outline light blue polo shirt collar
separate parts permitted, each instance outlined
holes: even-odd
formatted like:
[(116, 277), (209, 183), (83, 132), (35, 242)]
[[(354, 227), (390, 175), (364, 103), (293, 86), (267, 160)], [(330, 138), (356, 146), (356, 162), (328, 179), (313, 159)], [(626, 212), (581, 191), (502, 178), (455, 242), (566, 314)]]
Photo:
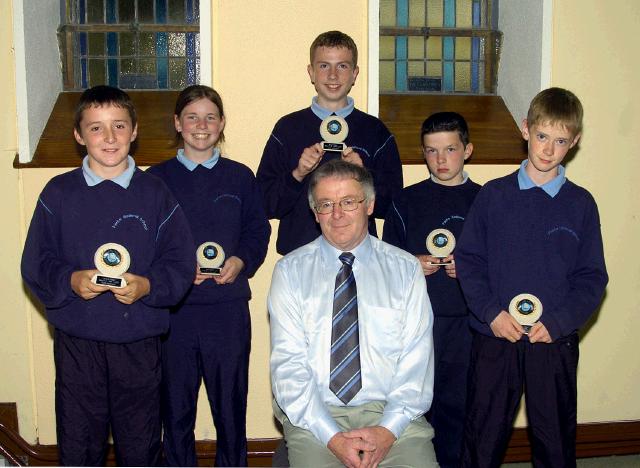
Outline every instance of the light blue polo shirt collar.
[(318, 104), (316, 95), (312, 99), (311, 109), (314, 114), (318, 117), (323, 120), (333, 114), (340, 116), (338, 117), (346, 118), (353, 111), (354, 107), (354, 102), (353, 97), (347, 96), (347, 105), (343, 108), (336, 111), (332, 111), (324, 108)]
[[(134, 159), (128, 154), (127, 161), (127, 169), (116, 177), (110, 180), (125, 189), (127, 189), (130, 184), (132, 178), (136, 168)], [(92, 171), (89, 165), (89, 157), (88, 155), (83, 158), (82, 169), (83, 175), (87, 185), (91, 187), (97, 185), (107, 179), (105, 179), (99, 176)]]
[(212, 157), (201, 163), (197, 163), (187, 158), (184, 154), (184, 149), (179, 149), (176, 156), (179, 162), (183, 164), (189, 171), (194, 171), (198, 165), (201, 165), (208, 169), (210, 169), (214, 167), (218, 161), (220, 156), (220, 151), (217, 147), (213, 149)]
[[(562, 186), (566, 182), (565, 169), (562, 165), (558, 165), (558, 174), (555, 178), (539, 187), (546, 192), (549, 196), (554, 197), (558, 194)], [(518, 173), (518, 182), (520, 190), (526, 190), (537, 186), (530, 178), (525, 169), (529, 162), (526, 158), (521, 164)]]

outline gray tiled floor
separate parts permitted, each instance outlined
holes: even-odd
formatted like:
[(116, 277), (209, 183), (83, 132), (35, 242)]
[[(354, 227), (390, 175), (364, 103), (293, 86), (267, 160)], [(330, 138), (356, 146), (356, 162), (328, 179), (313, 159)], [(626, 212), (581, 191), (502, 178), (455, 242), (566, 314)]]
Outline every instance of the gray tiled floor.
[[(619, 456), (598, 458), (580, 459), (577, 460), (577, 468), (640, 468), (640, 455), (632, 455), (630, 456)], [(531, 463), (512, 463), (510, 464), (506, 464), (501, 468), (531, 468)]]

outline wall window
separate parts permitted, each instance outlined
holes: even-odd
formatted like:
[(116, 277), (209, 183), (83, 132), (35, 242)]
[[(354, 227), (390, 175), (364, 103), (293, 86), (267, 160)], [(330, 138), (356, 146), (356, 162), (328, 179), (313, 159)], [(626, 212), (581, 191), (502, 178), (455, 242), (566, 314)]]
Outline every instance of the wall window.
[(404, 93), (446, 93), (495, 94), (497, 89), (497, 74), (502, 35), (497, 29), (497, 0), (380, 0), (380, 26), (379, 85), (381, 94)]
[(200, 81), (199, 0), (63, 0), (65, 17), (58, 31), (58, 36), (63, 66), (64, 90), (78, 90), (101, 84), (106, 84), (126, 89), (180, 89)]

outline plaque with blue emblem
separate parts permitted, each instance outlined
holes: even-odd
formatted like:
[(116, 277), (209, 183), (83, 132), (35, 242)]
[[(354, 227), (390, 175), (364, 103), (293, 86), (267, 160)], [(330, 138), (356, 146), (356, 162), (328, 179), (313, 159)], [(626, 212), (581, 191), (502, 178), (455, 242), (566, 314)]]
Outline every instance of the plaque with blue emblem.
[(323, 151), (333, 151), (342, 152), (348, 146), (343, 141), (345, 140), (348, 134), (348, 125), (344, 118), (335, 115), (331, 115), (323, 120), (320, 126), (320, 133), (323, 140), (321, 144)]
[(456, 243), (455, 237), (452, 232), (446, 229), (435, 229), (428, 234), (426, 241), (426, 246), (429, 253), (434, 257), (435, 257), (441, 260), (436, 263), (430, 262), (431, 264), (438, 265), (445, 265), (453, 263), (454, 261), (442, 262), (442, 260), (450, 255), (454, 250)]
[(128, 284), (122, 276), (130, 268), (130, 255), (127, 249), (122, 245), (115, 243), (105, 243), (96, 250), (94, 257), (94, 262), (96, 267), (99, 272), (93, 276), (91, 281), (95, 284), (115, 288), (120, 288), (124, 287)]
[(225, 260), (225, 253), (221, 245), (215, 242), (209, 241), (210, 242), (205, 242), (199, 246), (196, 252), (197, 261), (199, 268), (201, 274), (217, 276), (221, 274), (222, 266)]
[(531, 328), (541, 317), (543, 310), (542, 302), (534, 295), (525, 293), (515, 296), (510, 302), (508, 310), (511, 315), (515, 318), (517, 322), (523, 326), (525, 334), (528, 334)]

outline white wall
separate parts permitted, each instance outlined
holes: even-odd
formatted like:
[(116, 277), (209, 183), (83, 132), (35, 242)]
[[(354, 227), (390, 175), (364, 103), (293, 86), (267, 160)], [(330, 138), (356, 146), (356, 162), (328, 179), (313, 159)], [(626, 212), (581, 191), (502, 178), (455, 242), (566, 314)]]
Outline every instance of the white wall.
[(45, 125), (58, 95), (62, 88), (61, 68), (56, 33), (60, 20), (60, 0), (14, 0), (14, 35), (16, 72), (16, 99), (18, 119), (18, 149), (20, 162), (29, 162), (32, 158)]

